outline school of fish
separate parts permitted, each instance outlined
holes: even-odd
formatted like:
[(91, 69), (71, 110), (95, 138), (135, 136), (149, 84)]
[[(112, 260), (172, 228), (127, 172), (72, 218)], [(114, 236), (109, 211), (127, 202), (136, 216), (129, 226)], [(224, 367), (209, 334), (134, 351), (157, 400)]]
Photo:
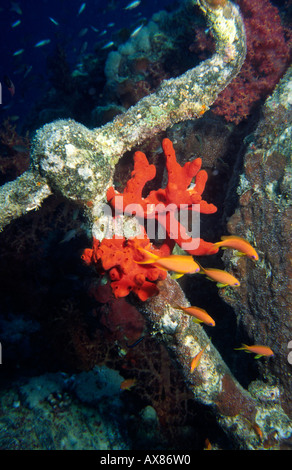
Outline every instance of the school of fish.
[[(240, 287), (240, 282), (234, 276), (226, 271), (215, 268), (205, 268), (195, 261), (192, 256), (186, 255), (179, 255), (159, 256), (146, 249), (138, 248), (141, 254), (143, 254), (143, 260), (135, 262), (142, 264), (151, 264), (162, 269), (172, 272), (172, 277), (177, 278), (186, 274), (194, 274), (198, 273), (203, 274), (210, 280), (216, 282), (217, 287), (221, 288), (226, 287)], [(236, 251), (237, 256), (245, 256), (256, 262), (259, 258), (258, 254), (252, 245), (246, 240), (238, 236), (223, 236), (220, 241), (213, 244), (214, 248), (231, 249)], [(195, 322), (202, 323), (214, 327), (215, 323), (214, 319), (203, 309), (195, 306), (186, 307), (175, 303), (174, 308), (180, 309), (184, 313), (192, 317)], [(249, 346), (244, 344), (239, 348), (235, 348), (235, 350), (243, 350), (247, 352), (254, 353), (256, 359), (263, 357), (271, 357), (275, 354), (268, 346), (260, 345), (253, 345)], [(192, 360), (190, 370), (192, 374), (199, 365), (201, 358), (206, 348), (205, 346)]]
[[(112, 39), (106, 40), (106, 35), (108, 38), (111, 34), (112, 29), (116, 24), (111, 21), (105, 25), (107, 29), (100, 29), (93, 25), (89, 25), (81, 29), (76, 35), (77, 38), (82, 38), (89, 34), (90, 30), (96, 33), (97, 40), (102, 41), (99, 46), (101, 51), (106, 51), (117, 46), (116, 42)], [(18, 15), (18, 18), (11, 22), (10, 25), (13, 30), (24, 24), (22, 19), (23, 13), (20, 3), (11, 1), (10, 6), (11, 4), (10, 10), (14, 15)], [(134, 24), (134, 29), (129, 32), (129, 37), (133, 38), (137, 36), (144, 26), (146, 18), (142, 17), (142, 13), (139, 11), (135, 16), (136, 20)], [(17, 64), (19, 65), (19, 58), (22, 57), (24, 62), (31, 55), (30, 45), (26, 45), (26, 48), (21, 47), (12, 52), (11, 55), (18, 60)], [(31, 47), (38, 49), (43, 48), (53, 43), (53, 39), (49, 37), (41, 38), (35, 43), (31, 45)], [(135, 0), (125, 5), (122, 9), (125, 13), (124, 14), (128, 16), (130, 12), (136, 9), (142, 4), (141, 0)], [(23, 79), (27, 78), (28, 74), (33, 70), (33, 66), (23, 62), (15, 73), (23, 73)], [(88, 10), (88, 6), (86, 2), (82, 2), (76, 12), (76, 18), (84, 18), (83, 12)], [(53, 16), (48, 16), (48, 22), (52, 24), (60, 30), (62, 26), (62, 22), (60, 19)], [(90, 43), (85, 39), (78, 50), (81, 56), (87, 49)], [(15, 87), (12, 83), (11, 78), (8, 78), (12, 85), (8, 89), (13, 97), (15, 91)], [(11, 107), (13, 104), (13, 99), (8, 106)], [(118, 8), (120, 4), (116, 3), (116, 8)], [(13, 94), (11, 91), (13, 88)]]

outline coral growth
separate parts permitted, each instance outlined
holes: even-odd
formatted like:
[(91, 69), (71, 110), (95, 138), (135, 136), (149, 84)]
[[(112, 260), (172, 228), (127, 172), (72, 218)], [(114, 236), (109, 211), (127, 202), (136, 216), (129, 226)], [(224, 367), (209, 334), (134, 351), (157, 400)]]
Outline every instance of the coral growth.
[[(127, 241), (124, 237), (120, 238), (114, 238), (112, 239), (105, 239), (100, 242), (94, 239), (92, 249), (86, 249), (81, 258), (88, 264), (94, 264), (97, 270), (101, 274), (108, 272), (113, 292), (116, 298), (125, 297), (132, 291), (137, 294), (140, 299), (144, 301), (159, 291), (153, 281), (166, 279), (166, 271), (149, 265), (139, 265), (136, 261), (144, 259), (137, 247), (146, 248), (151, 246), (148, 238), (141, 239), (135, 238)], [(157, 254), (162, 253), (157, 249)]]
[(291, 51), (285, 37), (285, 33), (281, 23), (281, 19), (278, 10), (267, 0), (263, 0), (255, 2), (250, 0), (238, 0), (245, 26), (247, 41), (247, 52), (246, 59), (239, 74), (226, 89), (220, 93), (214, 104), (213, 111), (217, 114), (224, 116), (228, 120), (237, 124), (249, 115), (254, 105), (266, 97), (271, 93), (288, 66), (291, 56)]
[[(175, 242), (190, 254), (199, 256), (209, 254), (212, 244), (201, 239), (194, 239), (187, 233), (187, 229), (176, 219), (176, 215), (181, 214), (183, 210), (193, 211), (208, 214), (216, 212), (217, 208), (202, 199), (202, 194), (205, 188), (208, 176), (206, 171), (201, 169), (202, 162), (200, 158), (185, 163), (183, 167), (177, 162), (172, 142), (168, 139), (164, 139), (162, 145), (166, 160), (166, 166), (168, 174), (168, 181), (166, 187), (151, 191), (147, 197), (143, 199), (142, 194), (145, 184), (155, 177), (156, 169), (154, 165), (150, 165), (145, 155), (141, 152), (136, 152), (134, 156), (134, 171), (122, 194), (110, 187), (107, 193), (107, 200), (117, 212), (131, 215), (135, 212), (136, 217), (143, 220), (156, 219), (165, 228), (166, 238), (165, 243), (173, 249)], [(196, 184), (191, 184), (194, 177)]]
[[(291, 91), (292, 70), (290, 69), (263, 107), (261, 120), (243, 159), (243, 171), (237, 191), (240, 197), (238, 207), (228, 220), (228, 231), (233, 234), (244, 234), (249, 232), (256, 241), (258, 251), (261, 255), (259, 267), (255, 273), (242, 259), (237, 262), (237, 268), (240, 272), (240, 277), (246, 279), (239, 291), (233, 291), (233, 296), (228, 298), (221, 290), (221, 295), (233, 308), (245, 332), (245, 340), (251, 339), (259, 344), (272, 344), (275, 356), (268, 366), (266, 362), (258, 362), (258, 367), (263, 378), (272, 375), (281, 388), (280, 401), (287, 414), (292, 418), (292, 385), (291, 366), (287, 359), (289, 342), (291, 338), (291, 318), (292, 300), (290, 279), (292, 250), (291, 237), (291, 203), (292, 199), (291, 186), (291, 134), (290, 130), (292, 123), (291, 105), (288, 100)], [(225, 252), (224, 261), (226, 268), (233, 264), (230, 253)]]

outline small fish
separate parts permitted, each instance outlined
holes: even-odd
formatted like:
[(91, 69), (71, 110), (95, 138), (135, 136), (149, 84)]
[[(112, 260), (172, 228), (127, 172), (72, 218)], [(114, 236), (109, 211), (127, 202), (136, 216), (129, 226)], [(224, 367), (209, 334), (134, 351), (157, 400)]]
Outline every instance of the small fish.
[(135, 8), (139, 6), (141, 2), (141, 0), (138, 0), (134, 1), (127, 5), (124, 9), (126, 10), (130, 10)]
[(122, 381), (120, 385), (120, 390), (128, 390), (134, 386), (136, 385), (136, 379), (126, 379)]
[(103, 286), (108, 284), (109, 280), (108, 276), (106, 275), (102, 277), (100, 282), (100, 286), (101, 285)]
[(115, 23), (113, 22), (111, 22), (107, 24), (107, 27), (114, 27), (115, 25)]
[(13, 56), (17, 56), (22, 54), (24, 51), (24, 49), (20, 49), (16, 51), (13, 53)]
[(261, 440), (263, 440), (263, 432), (259, 425), (255, 422), (253, 423), (247, 419), (247, 420), (251, 427), (259, 438)]
[(207, 437), (205, 440), (205, 445), (204, 450), (212, 450), (212, 445), (209, 439)]
[(136, 36), (140, 31), (143, 27), (145, 25), (143, 24), (142, 24), (137, 27), (135, 29), (131, 34), (130, 37), (132, 37), (132, 38)]
[(258, 436), (260, 439), (261, 441), (263, 438), (263, 434), (262, 430), (258, 424), (256, 423), (255, 422), (253, 426), (252, 426), (255, 432)]
[(4, 78), (4, 82), (8, 89), (12, 97), (14, 96), (15, 92), (15, 87), (13, 83), (9, 77), (7, 76), (9, 75), (5, 75)]
[(8, 105), (2, 106), (1, 110), (2, 109), (3, 110), (9, 110), (13, 105), (12, 100)]
[(86, 6), (86, 3), (82, 3), (78, 11), (77, 16), (79, 16), (84, 10)]
[(104, 50), (110, 48), (110, 47), (114, 46), (114, 42), (112, 41), (110, 41), (104, 45), (101, 49)]
[(54, 19), (55, 18), (49, 17), (49, 20), (54, 24), (57, 26), (59, 26), (59, 22)]
[(107, 30), (103, 30), (99, 35), (101, 37), (106, 34), (107, 34)]
[(153, 265), (168, 271), (173, 271), (177, 273), (183, 274), (190, 273), (188, 274), (196, 273), (200, 271), (200, 266), (194, 260), (192, 256), (184, 255), (171, 255), (163, 257), (160, 257), (140, 247), (137, 247), (140, 252), (144, 255), (144, 261), (135, 261), (139, 264), (153, 264)]
[(247, 352), (256, 354), (255, 359), (257, 359), (264, 356), (267, 357), (275, 356), (272, 350), (269, 347), (261, 345), (253, 345), (249, 346), (245, 344), (242, 344), (242, 347), (238, 348), (235, 348), (235, 350), (243, 350)]
[(91, 25), (92, 30), (97, 33), (98, 32), (100, 32), (98, 31), (100, 30), (95, 27)]
[(21, 24), (21, 20), (18, 20), (16, 21), (10, 25), (12, 26), (10, 27), (14, 28)]
[(83, 28), (83, 30), (82, 28), (78, 34), (78, 38), (79, 36), (80, 38), (86, 35), (88, 31), (88, 28)]
[(35, 44), (34, 47), (42, 47), (50, 43), (52, 41), (49, 39), (46, 39), (42, 40)]
[(207, 346), (207, 345), (192, 359), (190, 371), (192, 374), (193, 372), (198, 366), (200, 362), (202, 356)]
[[(88, 42), (86, 41), (84, 41), (80, 48), (79, 54), (82, 55), (84, 54), (87, 49), (88, 45)], [(85, 73), (84, 75), (86, 75)]]
[(195, 321), (200, 323), (204, 323), (210, 326), (215, 326), (215, 322), (208, 313), (204, 309), (197, 307), (193, 306), (189, 307), (184, 307), (177, 304), (177, 307), (182, 310), (187, 314), (195, 318), (196, 319)]
[(254, 260), (258, 260), (259, 258), (258, 254), (248, 241), (238, 236), (225, 236), (221, 237), (221, 241), (214, 244), (215, 247), (220, 247), (224, 249), (227, 248), (231, 248), (237, 250), (241, 256), (246, 256)]
[(206, 275), (208, 279), (209, 279), (216, 282), (217, 287), (222, 287), (231, 286), (235, 287), (240, 286), (240, 282), (232, 275), (226, 271), (214, 268), (205, 268), (201, 267), (201, 269), (200, 273), (202, 273)]

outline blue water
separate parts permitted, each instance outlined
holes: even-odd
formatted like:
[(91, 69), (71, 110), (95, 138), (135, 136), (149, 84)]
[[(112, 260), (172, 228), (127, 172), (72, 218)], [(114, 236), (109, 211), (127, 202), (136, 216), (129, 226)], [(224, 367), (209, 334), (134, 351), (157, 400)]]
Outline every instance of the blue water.
[[(115, 33), (122, 28), (136, 26), (142, 18), (150, 18), (154, 12), (169, 7), (175, 3), (173, 0), (142, 0), (139, 6), (130, 10), (124, 9), (130, 2), (126, 0), (112, 0), (108, 1), (92, 0), (85, 2), (78, 0), (30, 0), (15, 2), (7, 0), (2, 0), (0, 8), (0, 35), (1, 53), (0, 76), (2, 87), (2, 104), (0, 108), (0, 121), (9, 116), (13, 116), (13, 120), (17, 121), (25, 116), (36, 102), (49, 87), (47, 72), (47, 59), (53, 52), (58, 44), (66, 51), (66, 58), (72, 68), (78, 63), (85, 42), (87, 42), (86, 53), (93, 52), (97, 43), (103, 45), (110, 41)], [(13, 97), (4, 82), (4, 75), (9, 77), (15, 88), (15, 93)], [(49, 43), (41, 47), (34, 47), (38, 42), (50, 39)], [(25, 51), (15, 57), (14, 53), (22, 49)], [(85, 6), (82, 12), (78, 14), (83, 2)], [(50, 18), (58, 23), (57, 26)], [(20, 24), (15, 25), (19, 20)], [(104, 34), (100, 35), (105, 30)]]

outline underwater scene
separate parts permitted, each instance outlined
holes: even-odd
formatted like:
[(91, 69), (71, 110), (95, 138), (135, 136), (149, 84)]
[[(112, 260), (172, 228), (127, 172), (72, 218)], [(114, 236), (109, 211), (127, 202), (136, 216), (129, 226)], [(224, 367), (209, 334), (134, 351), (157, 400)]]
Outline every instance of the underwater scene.
[(292, 290), (291, 286), (292, 154), (292, 0), (283, 0), (18, 0), (2, 0), (0, 7), (1, 68), (0, 79), (0, 450), (98, 450), (101, 464), (133, 465), (140, 454), (146, 464), (192, 464), (196, 450), (292, 450)]

